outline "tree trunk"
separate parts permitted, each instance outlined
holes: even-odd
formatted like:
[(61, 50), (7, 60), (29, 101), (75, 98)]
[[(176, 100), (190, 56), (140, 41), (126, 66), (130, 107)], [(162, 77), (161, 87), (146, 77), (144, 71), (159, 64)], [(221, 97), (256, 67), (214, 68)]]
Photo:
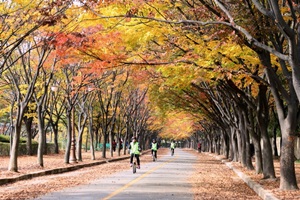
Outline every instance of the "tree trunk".
[(84, 128), (83, 130), (79, 130), (78, 137), (77, 142), (78, 140), (76, 149), (77, 153), (77, 159), (78, 161), (82, 161), (82, 140), (83, 132)]
[(110, 151), (110, 156), (113, 157), (113, 146), (112, 148), (113, 135), (111, 131), (109, 133), (109, 137)]
[(278, 155), (277, 142), (277, 134), (276, 129), (277, 131), (277, 125), (274, 125), (273, 130), (273, 154), (276, 158), (280, 155)]
[(15, 126), (13, 134), (12, 145), (10, 155), (10, 160), (8, 169), (9, 171), (18, 172), (18, 162), (17, 164), (18, 150), (19, 142), (20, 138), (21, 126)]
[(94, 135), (92, 130), (89, 130), (90, 138), (90, 146), (91, 160), (95, 160), (96, 158), (95, 159), (95, 154), (94, 139)]
[(263, 172), (263, 168), (262, 155), (260, 139), (260, 137), (256, 136), (255, 137), (253, 133), (252, 138), (252, 139), (254, 147), (255, 153), (254, 152), (255, 158), (255, 168), (256, 174), (259, 174)]
[(237, 149), (236, 148), (237, 152), (236, 150), (237, 157), (236, 155), (237, 161), (238, 162), (240, 162), (244, 168), (244, 166), (245, 166), (243, 162), (243, 155), (245, 152), (243, 150), (243, 141), (242, 136), (240, 130), (236, 130), (235, 133), (236, 131), (236, 137), (237, 147), (236, 145)]
[(55, 128), (53, 127), (52, 126), (54, 134), (54, 138), (55, 152), (57, 155), (59, 152), (58, 137), (58, 125), (56, 124)]
[(245, 113), (242, 111), (241, 107), (247, 106), (243, 105), (237, 108), (237, 112), (236, 110), (239, 119), (238, 122), (239, 120), (238, 126), (238, 130), (236, 130), (237, 134), (238, 141), (239, 159), (239, 161), (243, 167), (244, 167), (248, 166), (246, 164), (246, 141), (245, 136), (246, 132), (247, 132), (245, 123), (244, 118)]
[(106, 129), (103, 133), (103, 145), (102, 154), (102, 158), (106, 158), (106, 143), (108, 138), (108, 134), (106, 133)]
[(258, 124), (260, 131), (263, 143), (263, 149), (262, 153), (263, 163), (263, 174), (264, 178), (275, 178), (274, 162), (273, 159), (272, 148), (270, 140), (268, 133), (269, 115), (269, 110), (268, 101), (266, 96), (267, 86), (261, 84), (259, 85), (258, 104), (258, 113), (257, 111)]
[(227, 132), (223, 132), (224, 149), (224, 154), (226, 159), (230, 158), (229, 157), (230, 148), (229, 141), (230, 143), (230, 138)]
[(245, 134), (245, 139), (246, 149), (245, 164), (247, 168), (247, 169), (251, 170), (255, 169), (254, 168), (252, 161), (252, 158), (250, 144), (250, 138), (248, 130), (247, 130)]
[(37, 158), (38, 156), (38, 162), (39, 166), (44, 167), (43, 161), (44, 147), (45, 135), (46, 137), (45, 132), (44, 118), (42, 112), (42, 107), (41, 105), (37, 105), (38, 124), (39, 134), (39, 140)]
[(29, 118), (25, 117), (24, 119), (26, 130), (27, 136), (26, 147), (27, 151), (27, 155), (33, 155), (32, 148), (32, 126), (33, 118), (31, 117)]
[(278, 83), (274, 81), (276, 81), (274, 73), (271, 68), (266, 68), (266, 72), (268, 79), (271, 84), (271, 90), (275, 100), (277, 113), (282, 137), (282, 145), (280, 159), (280, 189), (285, 190), (291, 190), (298, 189), (294, 164), (294, 139), (296, 131), (297, 125), (297, 114), (299, 111), (299, 107), (298, 109), (299, 104), (298, 100), (292, 87), (290, 82), (288, 85), (290, 90), (286, 100), (286, 107), (283, 106), (282, 100), (277, 87)]
[(71, 125), (72, 127), (71, 111), (69, 110), (67, 110), (67, 143), (65, 149), (65, 153), (64, 162), (67, 164), (69, 164), (70, 155), (71, 145), (72, 134)]
[(232, 151), (232, 161), (237, 162), (238, 160), (238, 150), (237, 145), (236, 136), (234, 128), (231, 128), (231, 135)]
[(234, 152), (233, 148), (234, 150), (233, 143), (232, 134), (230, 130), (230, 132), (229, 135), (230, 133), (229, 138), (229, 155), (230, 161), (233, 161), (234, 159)]
[(22, 123), (22, 119), (24, 114), (24, 110), (26, 109), (28, 102), (29, 101), (24, 102), (20, 102), (20, 101), (17, 100), (17, 102), (19, 102), (18, 105), (16, 116), (17, 116), (15, 120), (14, 127), (13, 137), (12, 140), (9, 165), (8, 169), (9, 171), (18, 172), (18, 165), (17, 161), (18, 155), (18, 151), (21, 129)]
[[(217, 136), (216, 141), (216, 154), (219, 155), (220, 155), (220, 136)], [(195, 143), (195, 149), (197, 149), (197, 143)]]
[(293, 190), (298, 189), (295, 171), (294, 156), (294, 144), (295, 136), (292, 134), (295, 133), (295, 129), (292, 130), (290, 126), (287, 125), (287, 122), (285, 122), (285, 126), (282, 126), (281, 130), (282, 136), (282, 145), (280, 159), (280, 176), (281, 174), (280, 181), (280, 189), (285, 190)]
[(76, 147), (77, 155), (77, 159), (78, 161), (82, 161), (82, 141), (84, 130), (85, 130), (86, 122), (88, 118), (86, 113), (83, 113), (83, 119), (79, 119), (81, 115), (82, 114), (79, 114), (78, 123), (78, 142)]
[(270, 140), (265, 130), (262, 134), (263, 148), (262, 154), (263, 160), (263, 174), (264, 178), (276, 178), (275, 174), (273, 157)]
[[(213, 150), (213, 139), (210, 138), (212, 137), (208, 137), (209, 145), (209, 153), (214, 153)], [(189, 147), (190, 149), (190, 144)]]
[(90, 146), (91, 160), (95, 160), (95, 152), (94, 141), (93, 126), (93, 121), (92, 117), (89, 117), (89, 123), (88, 130), (90, 137)]

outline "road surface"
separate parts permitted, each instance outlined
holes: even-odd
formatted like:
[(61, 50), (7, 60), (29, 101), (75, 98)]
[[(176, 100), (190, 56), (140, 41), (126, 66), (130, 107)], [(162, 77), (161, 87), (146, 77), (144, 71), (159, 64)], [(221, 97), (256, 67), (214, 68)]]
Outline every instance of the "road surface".
[(175, 153), (174, 156), (168, 155), (162, 156), (155, 162), (147, 163), (145, 164), (141, 163), (141, 169), (137, 169), (137, 173), (133, 174), (131, 169), (128, 165), (128, 170), (116, 173), (109, 176), (92, 182), (88, 184), (65, 189), (57, 192), (50, 193), (45, 196), (43, 196), (36, 199), (41, 200), (117, 200), (185, 200), (192, 200), (193, 198), (192, 186), (189, 182), (189, 178), (192, 174), (193, 168), (193, 163), (196, 162), (196, 157), (189, 153), (180, 149), (175, 149)]

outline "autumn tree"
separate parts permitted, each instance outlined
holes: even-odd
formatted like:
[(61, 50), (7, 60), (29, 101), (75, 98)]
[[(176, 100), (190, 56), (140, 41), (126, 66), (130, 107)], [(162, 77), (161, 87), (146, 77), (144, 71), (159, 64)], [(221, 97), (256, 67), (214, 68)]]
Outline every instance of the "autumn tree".
[[(14, 128), (13, 139), (12, 144), (9, 171), (18, 171), (17, 161), (18, 151), (18, 147), (21, 129), (23, 116), (29, 102), (32, 96), (37, 79), (37, 78), (49, 51), (47, 46), (45, 43), (37, 44), (28, 42), (27, 45), (24, 45), (23, 48), (19, 48), (20, 54), (13, 54), (16, 56), (23, 54), (22, 59), (17, 62), (9, 63), (12, 66), (8, 68), (7, 78), (8, 76), (12, 84), (13, 84), (15, 96), (15, 100), (17, 104), (15, 108), (15, 115), (13, 124)], [(35, 50), (39, 48), (41, 53), (37, 63), (33, 64), (31, 58), (31, 52)], [(35, 70), (32, 69), (34, 66)], [(22, 70), (20, 71), (20, 67)]]

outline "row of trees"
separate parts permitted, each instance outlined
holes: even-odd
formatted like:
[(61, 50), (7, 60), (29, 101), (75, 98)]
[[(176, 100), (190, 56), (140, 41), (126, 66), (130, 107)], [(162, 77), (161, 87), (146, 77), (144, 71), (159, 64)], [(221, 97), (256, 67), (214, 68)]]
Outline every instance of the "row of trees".
[[(102, 26), (91, 25), (86, 28), (77, 22), (73, 22), (79, 14), (72, 13), (72, 9), (80, 8), (72, 5), (73, 1), (10, 1), (1, 3), (2, 14), (1, 39), (1, 76), (0, 80), (2, 121), (10, 123), (10, 128), (6, 133), (11, 136), (11, 142), (10, 161), (8, 171), (18, 171), (18, 147), (22, 128), (26, 127), (28, 153), (32, 155), (31, 140), (34, 136), (31, 128), (37, 123), (39, 144), (38, 151), (38, 165), (43, 166), (43, 157), (46, 147), (46, 133), (51, 129), (54, 133), (54, 142), (58, 153), (58, 139), (66, 132), (67, 141), (64, 162), (67, 163), (78, 160), (82, 160), (81, 152), (82, 144), (82, 138), (86, 128), (90, 139), (91, 158), (95, 159), (94, 149), (98, 142), (103, 141), (103, 152), (102, 157), (106, 157), (106, 143), (111, 142), (115, 138), (120, 142), (121, 136), (126, 141), (134, 135), (145, 141), (151, 136), (152, 132), (150, 126), (150, 109), (147, 103), (147, 85), (143, 85), (132, 75), (134, 71), (126, 68), (120, 64), (126, 57), (117, 31), (105, 31)], [(75, 27), (77, 28), (77, 32), (67, 30)], [(76, 156), (74, 147), (76, 141)]]
[[(122, 11), (113, 17), (128, 17), (133, 23), (147, 24), (148, 27), (154, 26), (160, 29), (155, 36), (148, 34), (151, 40), (147, 40), (148, 49), (143, 51), (147, 58), (147, 64), (160, 64), (164, 67), (158, 67), (161, 83), (158, 90), (153, 91), (156, 96), (156, 100), (166, 109), (165, 103), (168, 102), (169, 108), (174, 110), (179, 108), (198, 117), (198, 121), (211, 141), (221, 135), (229, 148), (226, 152), (233, 159), (241, 162), (246, 166), (252, 169), (249, 154), (249, 140), (254, 143), (256, 155), (256, 172), (262, 171), (265, 178), (275, 178), (272, 152), (269, 135), (270, 113), (275, 124), (279, 124), (282, 141), (280, 153), (280, 188), (284, 190), (298, 189), (295, 173), (294, 162), (294, 143), (299, 122), (299, 101), (300, 97), (299, 78), (299, 37), (298, 20), (299, 16), (298, 1), (259, 1), (255, 0), (243, 1), (229, 1), (177, 0), (165, 2), (157, 1), (144, 2), (138, 1), (126, 4), (127, 12)], [(99, 10), (99, 17), (104, 18), (102, 10)], [(262, 139), (263, 148), (259, 145)], [(119, 5), (118, 2), (114, 2), (114, 6)], [(184, 102), (177, 100), (183, 98)], [(188, 104), (184, 101), (188, 100)]]
[[(194, 124), (193, 128), (212, 143), (220, 144), (219, 140), (223, 139), (227, 156), (249, 168), (253, 168), (250, 157), (250, 140), (254, 144), (256, 155), (256, 171), (263, 174), (265, 178), (275, 178), (272, 152), (269, 135), (270, 125), (274, 127), (279, 124), (282, 137), (280, 183), (280, 189), (298, 189), (294, 165), (294, 142), (298, 125), (299, 93), (298, 27), (298, 1), (263, 1), (251, 0), (242, 2), (238, 1), (175, 0), (169, 1), (77, 1), (73, 6), (73, 1), (55, 1), (15, 1), (2, 4), (3, 16), (2, 36), (1, 69), (3, 80), (3, 96), (13, 95), (5, 99), (10, 100), (15, 118), (12, 118), (15, 132), (13, 136), (12, 149), (16, 149), (23, 118), (31, 118), (24, 113), (30, 110), (37, 111), (38, 119), (45, 120), (45, 105), (49, 98), (49, 87), (58, 83), (60, 91), (52, 95), (53, 101), (58, 94), (62, 94), (58, 106), (54, 104), (47, 115), (50, 123), (58, 125), (60, 115), (54, 114), (54, 108), (64, 110), (68, 129), (68, 153), (71, 147), (73, 114), (76, 109), (82, 113), (86, 102), (90, 118), (84, 118), (84, 114), (76, 116), (77, 120), (98, 119), (99, 128), (88, 130), (101, 130), (105, 140), (112, 137), (112, 133), (121, 133), (118, 123), (125, 123), (126, 130), (132, 134), (150, 131), (144, 126), (151, 116), (147, 104), (141, 104), (147, 89), (137, 90), (126, 90), (128, 85), (138, 85), (131, 80), (149, 83), (149, 99), (156, 111), (160, 109), (162, 118), (167, 125), (172, 117), (188, 117)], [(177, 126), (166, 126), (162, 130), (166, 137), (173, 138), (186, 137), (185, 132), (191, 132), (191, 123), (184, 120), (176, 120)], [(10, 170), (16, 170), (16, 162), (17, 152), (12, 151)], [(45, 130), (43, 122), (39, 121), (40, 135), (40, 145), (45, 141), (41, 130)], [(91, 109), (100, 115), (94, 119), (90, 114)], [(77, 131), (82, 132), (84, 126), (79, 126)], [(70, 160), (67, 152), (65, 162)], [(178, 128), (178, 124), (184, 125), (183, 129)], [(128, 65), (135, 66), (128, 70)], [(32, 110), (31, 103), (36, 105)], [(118, 120), (118, 116), (126, 121)], [(259, 143), (263, 141), (263, 149)]]
[[(275, 178), (272, 152), (269, 135), (270, 126), (270, 113), (272, 113), (273, 125), (279, 124), (282, 139), (280, 157), (280, 189), (298, 189), (295, 173), (294, 162), (294, 143), (299, 122), (299, 76), (298, 45), (297, 36), (299, 31), (297, 18), (300, 14), (296, 8), (297, 2), (273, 1), (246, 1), (242, 3), (238, 1), (224, 2), (216, 1), (176, 1), (172, 10), (172, 15), (181, 16), (182, 21), (178, 21), (172, 17), (163, 20), (170, 23), (174, 20), (181, 24), (181, 33), (187, 31), (183, 44), (193, 44), (193, 48), (177, 43), (178, 51), (183, 53), (183, 57), (194, 63), (193, 72), (198, 71), (198, 78), (188, 82), (192, 85), (187, 88), (182, 87), (175, 93), (183, 99), (189, 99), (190, 105), (184, 109), (201, 115), (199, 120), (209, 141), (218, 143), (221, 136), (226, 144), (226, 155), (235, 161), (239, 161), (245, 166), (252, 170), (252, 165), (250, 153), (250, 137), (255, 147), (256, 165), (256, 172), (262, 172), (265, 178)], [(198, 45), (202, 47), (202, 51), (195, 51)], [(192, 53), (197, 59), (190, 59)], [(207, 118), (203, 121), (203, 114)], [(260, 144), (261, 140), (263, 144), (263, 149)]]

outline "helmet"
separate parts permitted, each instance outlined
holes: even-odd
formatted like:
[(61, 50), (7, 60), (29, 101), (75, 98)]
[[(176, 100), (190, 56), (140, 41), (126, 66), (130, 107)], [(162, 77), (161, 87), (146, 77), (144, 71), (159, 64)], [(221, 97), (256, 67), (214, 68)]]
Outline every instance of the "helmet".
[(157, 140), (154, 139), (151, 141), (155, 142)]
[(135, 138), (135, 140), (138, 139), (134, 136), (130, 139), (134, 140)]

